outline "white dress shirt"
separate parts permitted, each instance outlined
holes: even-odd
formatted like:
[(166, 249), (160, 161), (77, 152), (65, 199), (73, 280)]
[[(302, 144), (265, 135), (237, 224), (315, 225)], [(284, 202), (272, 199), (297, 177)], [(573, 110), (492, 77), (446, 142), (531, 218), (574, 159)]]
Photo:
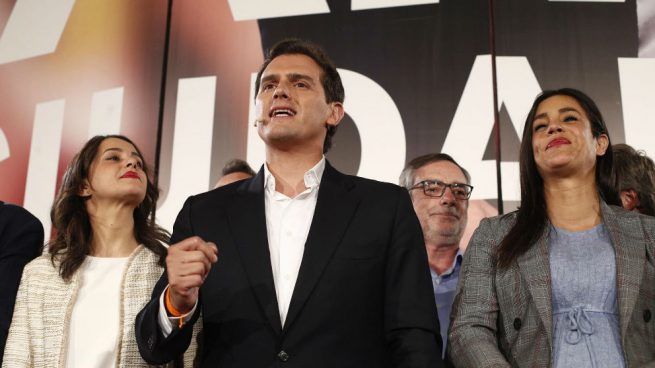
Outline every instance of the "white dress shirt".
[(284, 325), (301, 263), (307, 238), (313, 217), (318, 195), (319, 186), (325, 166), (324, 156), (316, 165), (304, 174), (304, 184), (307, 189), (292, 199), (276, 191), (275, 178), (266, 165), (264, 170), (265, 210), (268, 240), (272, 271), (282, 326)]
[[(304, 249), (315, 210), (320, 182), (325, 168), (325, 156), (318, 163), (304, 174), (304, 182), (306, 190), (294, 197), (290, 198), (276, 190), (275, 178), (266, 165), (264, 165), (264, 178), (265, 212), (268, 241), (271, 265), (282, 326), (284, 326), (291, 299), (304, 253)], [(192, 316), (197, 305), (188, 313), (180, 317), (171, 317), (167, 315), (164, 300), (166, 288), (160, 297), (159, 322), (163, 335), (168, 336), (180, 318), (187, 320)]]

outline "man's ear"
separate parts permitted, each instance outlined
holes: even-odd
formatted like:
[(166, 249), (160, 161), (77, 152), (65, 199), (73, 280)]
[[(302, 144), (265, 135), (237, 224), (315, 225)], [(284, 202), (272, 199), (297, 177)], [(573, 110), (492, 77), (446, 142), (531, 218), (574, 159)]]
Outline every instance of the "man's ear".
[(330, 113), (326, 121), (326, 126), (337, 126), (343, 118), (345, 113), (342, 102), (332, 102), (329, 107), (330, 109)]
[(634, 210), (639, 207), (640, 203), (638, 196), (635, 190), (631, 189), (623, 190), (620, 192), (620, 196), (623, 208), (630, 211)]

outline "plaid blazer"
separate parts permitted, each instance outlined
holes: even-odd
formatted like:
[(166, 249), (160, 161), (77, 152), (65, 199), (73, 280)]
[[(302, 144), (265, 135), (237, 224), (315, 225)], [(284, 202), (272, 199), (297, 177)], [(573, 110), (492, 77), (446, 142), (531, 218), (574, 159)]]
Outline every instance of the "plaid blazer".
[[(483, 367), (550, 367), (552, 355), (552, 311), (548, 237), (547, 229), (537, 243), (508, 268), (501, 270), (496, 267), (495, 254), (496, 248), (514, 223), (516, 212), (483, 220), (471, 239), (463, 260), (457, 294), (453, 305), (448, 342), (448, 355), (456, 367), (476, 368)], [(655, 244), (655, 218), (626, 211), (619, 207), (608, 205), (601, 201), (602, 217), (615, 249), (617, 290), (621, 340), (627, 367), (655, 367)]]

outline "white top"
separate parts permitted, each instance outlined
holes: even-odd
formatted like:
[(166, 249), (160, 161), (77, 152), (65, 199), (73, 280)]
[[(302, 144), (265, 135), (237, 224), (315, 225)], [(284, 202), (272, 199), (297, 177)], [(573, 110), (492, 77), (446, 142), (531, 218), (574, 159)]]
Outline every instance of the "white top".
[[(292, 199), (275, 190), (275, 178), (264, 164), (265, 214), (268, 240), (272, 271), (282, 326), (284, 326), (303, 255), (306, 242), (316, 206), (320, 182), (325, 168), (325, 156), (318, 163), (304, 174), (304, 184), (307, 189)], [(162, 332), (165, 337), (172, 333), (173, 326), (177, 324), (180, 318), (186, 321), (192, 316), (197, 305), (188, 313), (180, 317), (169, 317), (166, 312), (164, 298), (167, 287), (160, 296), (160, 304), (158, 320)]]
[(122, 276), (129, 257), (119, 258), (112, 258), (87, 256), (81, 268), (82, 283), (72, 310), (67, 351), (66, 368), (77, 368), (111, 367), (116, 365), (117, 347), (119, 336), (121, 295), (120, 294)]
[(316, 205), (320, 183), (325, 166), (324, 156), (316, 165), (304, 174), (304, 184), (307, 189), (292, 199), (275, 190), (275, 178), (265, 165), (265, 178), (264, 182), (265, 194), (265, 211), (269, 249), (273, 276), (282, 326), (284, 326), (292, 295), (296, 282), (314, 212)]

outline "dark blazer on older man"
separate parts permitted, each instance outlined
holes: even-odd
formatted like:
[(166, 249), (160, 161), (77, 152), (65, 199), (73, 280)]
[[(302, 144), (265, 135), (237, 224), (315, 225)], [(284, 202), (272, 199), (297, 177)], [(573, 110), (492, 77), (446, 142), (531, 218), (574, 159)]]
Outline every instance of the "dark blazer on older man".
[(281, 367), (315, 368), (328, 367), (441, 367), (439, 327), (421, 229), (406, 190), (397, 186), (341, 174), (327, 163), (320, 185), (316, 206), (285, 325), (281, 325), (268, 247), (265, 213), (263, 169), (253, 178), (189, 198), (178, 216), (173, 233), (173, 242), (195, 235), (218, 245), (218, 259), (200, 290), (199, 307), (192, 321), (164, 339), (157, 322), (160, 296), (167, 282), (165, 273), (154, 290), (152, 300), (137, 317), (136, 326), (137, 339), (142, 356), (150, 363), (164, 363), (186, 350), (191, 338), (191, 326), (198, 313), (202, 313), (203, 332), (199, 342), (202, 350), (201, 365), (205, 367), (239, 367), (248, 368)]
[[(515, 221), (515, 213), (483, 220), (471, 239), (464, 258), (457, 295), (453, 307), (449, 337), (448, 354), (456, 367), (549, 367), (552, 363), (552, 300), (548, 238), (546, 230), (538, 241), (509, 268), (502, 270), (496, 269), (494, 252)], [(619, 207), (608, 205), (601, 201), (602, 220), (609, 234), (615, 250), (617, 293), (621, 342), (627, 367), (655, 367), (655, 234), (655, 218), (626, 211)]]

